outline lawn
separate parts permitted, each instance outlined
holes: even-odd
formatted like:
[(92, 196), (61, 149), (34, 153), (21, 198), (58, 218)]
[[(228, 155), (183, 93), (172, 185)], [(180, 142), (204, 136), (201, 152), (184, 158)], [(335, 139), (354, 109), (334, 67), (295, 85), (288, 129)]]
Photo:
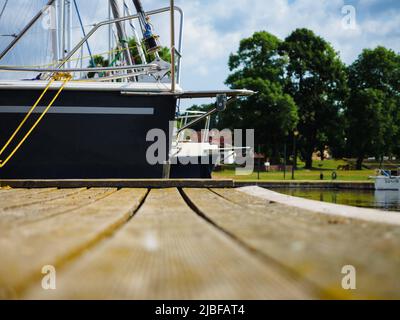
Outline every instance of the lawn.
[[(295, 180), (320, 180), (320, 174), (324, 174), (324, 180), (331, 181), (333, 172), (337, 173), (337, 181), (368, 181), (370, 176), (375, 175), (375, 170), (347, 171), (336, 170), (339, 165), (346, 165), (347, 163), (343, 160), (325, 160), (323, 161), (314, 161), (312, 170), (307, 170), (303, 168), (304, 164), (305, 163), (299, 162), (299, 168), (301, 169), (295, 171)], [(258, 180), (258, 173), (254, 171), (251, 175), (241, 176), (236, 174), (235, 168), (231, 167), (226, 167), (221, 171), (213, 173), (213, 178), (220, 179), (249, 180)], [(269, 181), (274, 181), (285, 180), (284, 172), (260, 172), (259, 177), (260, 180)], [(291, 172), (286, 172), (286, 180), (291, 180)]]

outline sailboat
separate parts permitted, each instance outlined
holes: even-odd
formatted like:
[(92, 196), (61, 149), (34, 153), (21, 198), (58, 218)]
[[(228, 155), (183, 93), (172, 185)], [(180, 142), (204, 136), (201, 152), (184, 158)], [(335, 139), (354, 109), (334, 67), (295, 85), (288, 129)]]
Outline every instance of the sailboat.
[[(74, 2), (79, 15), (75, 0), (50, 0), (23, 28), (0, 54), (0, 71), (19, 73), (35, 73), (37, 77), (27, 80), (0, 80), (0, 179), (150, 179), (169, 178), (171, 174), (171, 159), (173, 135), (171, 124), (175, 119), (178, 103), (183, 99), (216, 98), (216, 107), (206, 117), (223, 110), (238, 97), (252, 95), (250, 90), (184, 91), (180, 85), (181, 63), (183, 53), (182, 43), (184, 12), (171, 0), (170, 6), (146, 12), (140, 0), (132, 0), (137, 14), (132, 14), (127, 10), (122, 14), (117, 0), (109, 0), (110, 18), (95, 25), (87, 34), (82, 26), (84, 37), (72, 48), (65, 44), (71, 36), (66, 25)], [(62, 54), (53, 66), (16, 66), (2, 65), (2, 59), (12, 54), (17, 45), (50, 8), (57, 10), (57, 21), (53, 39), (54, 47), (62, 47)], [(71, 61), (88, 43), (101, 27), (109, 27), (110, 33), (115, 32), (120, 54), (119, 63), (106, 66), (86, 66), (73, 67)], [(170, 18), (171, 44), (170, 48), (171, 62), (163, 60), (159, 53), (162, 47), (151, 22), (151, 18), (169, 12)], [(148, 161), (148, 149), (156, 142), (148, 136), (154, 128), (166, 133), (164, 144), (165, 153), (156, 164)], [(133, 59), (128, 42), (125, 23), (130, 23), (134, 30), (135, 40), (140, 59)], [(175, 25), (176, 13), (180, 16), (179, 37), (176, 45)], [(175, 178), (187, 178), (186, 174), (174, 174)], [(188, 174), (192, 177), (202, 178), (201, 169), (199, 175)], [(138, 23), (140, 31), (136, 32), (133, 23)], [(147, 56), (154, 56), (154, 61), (147, 61)], [(89, 73), (96, 74), (93, 78), (88, 78)]]

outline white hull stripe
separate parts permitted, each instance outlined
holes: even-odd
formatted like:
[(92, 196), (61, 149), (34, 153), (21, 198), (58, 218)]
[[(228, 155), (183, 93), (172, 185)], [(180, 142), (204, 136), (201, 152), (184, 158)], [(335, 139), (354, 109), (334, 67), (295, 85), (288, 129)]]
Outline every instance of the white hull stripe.
[[(89, 114), (112, 115), (154, 115), (154, 108), (133, 108), (125, 107), (127, 108), (119, 107), (51, 107), (48, 112), (50, 114)], [(0, 106), (0, 113), (25, 113), (23, 114), (29, 113), (30, 107), (13, 106)], [(45, 107), (37, 107), (33, 113), (42, 113), (45, 109)]]

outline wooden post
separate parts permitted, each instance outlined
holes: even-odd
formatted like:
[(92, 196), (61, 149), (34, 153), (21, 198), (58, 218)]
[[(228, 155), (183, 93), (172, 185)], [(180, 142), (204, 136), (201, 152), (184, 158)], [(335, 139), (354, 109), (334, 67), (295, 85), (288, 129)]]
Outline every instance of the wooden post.
[(260, 176), (261, 162), (261, 157), (260, 159), (261, 151), (261, 147), (259, 144), (258, 149), (258, 154), (257, 169), (257, 180), (260, 180)]
[(287, 162), (287, 146), (285, 141), (284, 148), (284, 180), (286, 180), (286, 176)]
[(296, 129), (293, 134), (293, 158), (292, 175), (292, 180), (295, 180), (295, 170), (297, 170), (297, 138), (299, 134), (299, 133)]

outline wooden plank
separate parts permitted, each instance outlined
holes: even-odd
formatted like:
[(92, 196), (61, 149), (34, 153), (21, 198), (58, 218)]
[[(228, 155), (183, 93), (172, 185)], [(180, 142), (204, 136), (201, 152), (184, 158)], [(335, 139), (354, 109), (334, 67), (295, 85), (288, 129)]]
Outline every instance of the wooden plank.
[[(289, 268), (300, 277), (303, 277), (323, 288), (328, 297), (341, 298), (391, 298), (400, 297), (400, 280), (397, 273), (400, 268), (400, 256), (398, 252), (400, 245), (400, 228), (381, 224), (368, 223), (337, 217), (332, 217), (262, 200), (234, 190), (212, 190), (220, 195), (204, 189), (185, 189), (184, 191), (196, 207), (217, 225), (246, 246), (267, 258), (275, 260), (281, 265)], [(351, 291), (343, 290), (341, 284), (343, 276), (342, 268), (347, 265), (351, 265), (357, 268), (357, 290)]]
[(0, 194), (0, 203), (14, 198), (29, 197), (38, 194), (50, 192), (56, 190), (56, 188), (41, 188), (39, 189), (9, 189), (3, 190)]
[(0, 230), (12, 228), (15, 228), (23, 224), (27, 224), (59, 215), (68, 213), (73, 210), (87, 206), (104, 198), (117, 191), (116, 189), (106, 188), (94, 188), (90, 189), (66, 189), (60, 190), (55, 193), (57, 196), (52, 199), (47, 199), (47, 201), (38, 201), (33, 203), (28, 206), (17, 206), (0, 211)]
[[(327, 181), (261, 181), (257, 180), (247, 181), (195, 179), (138, 180), (122, 179), (106, 179), (104, 180), (0, 180), (0, 186), (11, 186), (15, 188), (36, 188), (53, 187), (60, 188), (103, 187), (126, 188), (200, 188), (227, 188), (251, 186), (258, 186), (266, 188), (309, 188), (332, 189), (346, 189), (369, 190), (374, 190), (374, 182), (367, 182)], [(0, 188), (0, 195), (5, 190)]]
[(105, 179), (101, 180), (0, 180), (0, 186), (10, 186), (14, 188), (43, 188), (47, 187), (68, 188), (80, 188), (84, 187), (91, 188), (102, 188), (106, 187), (119, 188), (200, 188), (202, 187), (207, 188), (230, 188), (234, 186), (233, 180), (194, 179), (149, 179), (145, 180), (129, 179)]
[(87, 189), (82, 188), (80, 189), (72, 189), (66, 190), (50, 189), (46, 192), (33, 193), (31, 192), (21, 194), (17, 193), (11, 193), (10, 195), (2, 197), (2, 201), (0, 203), (0, 216), (4, 211), (20, 207), (25, 207), (31, 205), (43, 203), (54, 200), (61, 199), (80, 192)]
[(84, 252), (104, 238), (110, 235), (127, 221), (138, 207), (147, 193), (146, 189), (131, 190), (123, 189), (87, 206), (71, 211), (67, 214), (60, 215), (23, 226), (9, 230), (1, 230), (0, 237), (0, 250), (1, 254), (0, 273), (0, 298), (19, 298), (29, 284), (40, 284), (42, 266), (51, 265), (58, 268)]
[(144, 204), (135, 216), (109, 240), (102, 243), (75, 262), (58, 271), (58, 289), (54, 291), (43, 291), (35, 284), (23, 298), (44, 299), (230, 299), (307, 298), (317, 297), (316, 293), (308, 284), (292, 278), (282, 270), (260, 260), (196, 214), (188, 207), (176, 189), (151, 190)]

